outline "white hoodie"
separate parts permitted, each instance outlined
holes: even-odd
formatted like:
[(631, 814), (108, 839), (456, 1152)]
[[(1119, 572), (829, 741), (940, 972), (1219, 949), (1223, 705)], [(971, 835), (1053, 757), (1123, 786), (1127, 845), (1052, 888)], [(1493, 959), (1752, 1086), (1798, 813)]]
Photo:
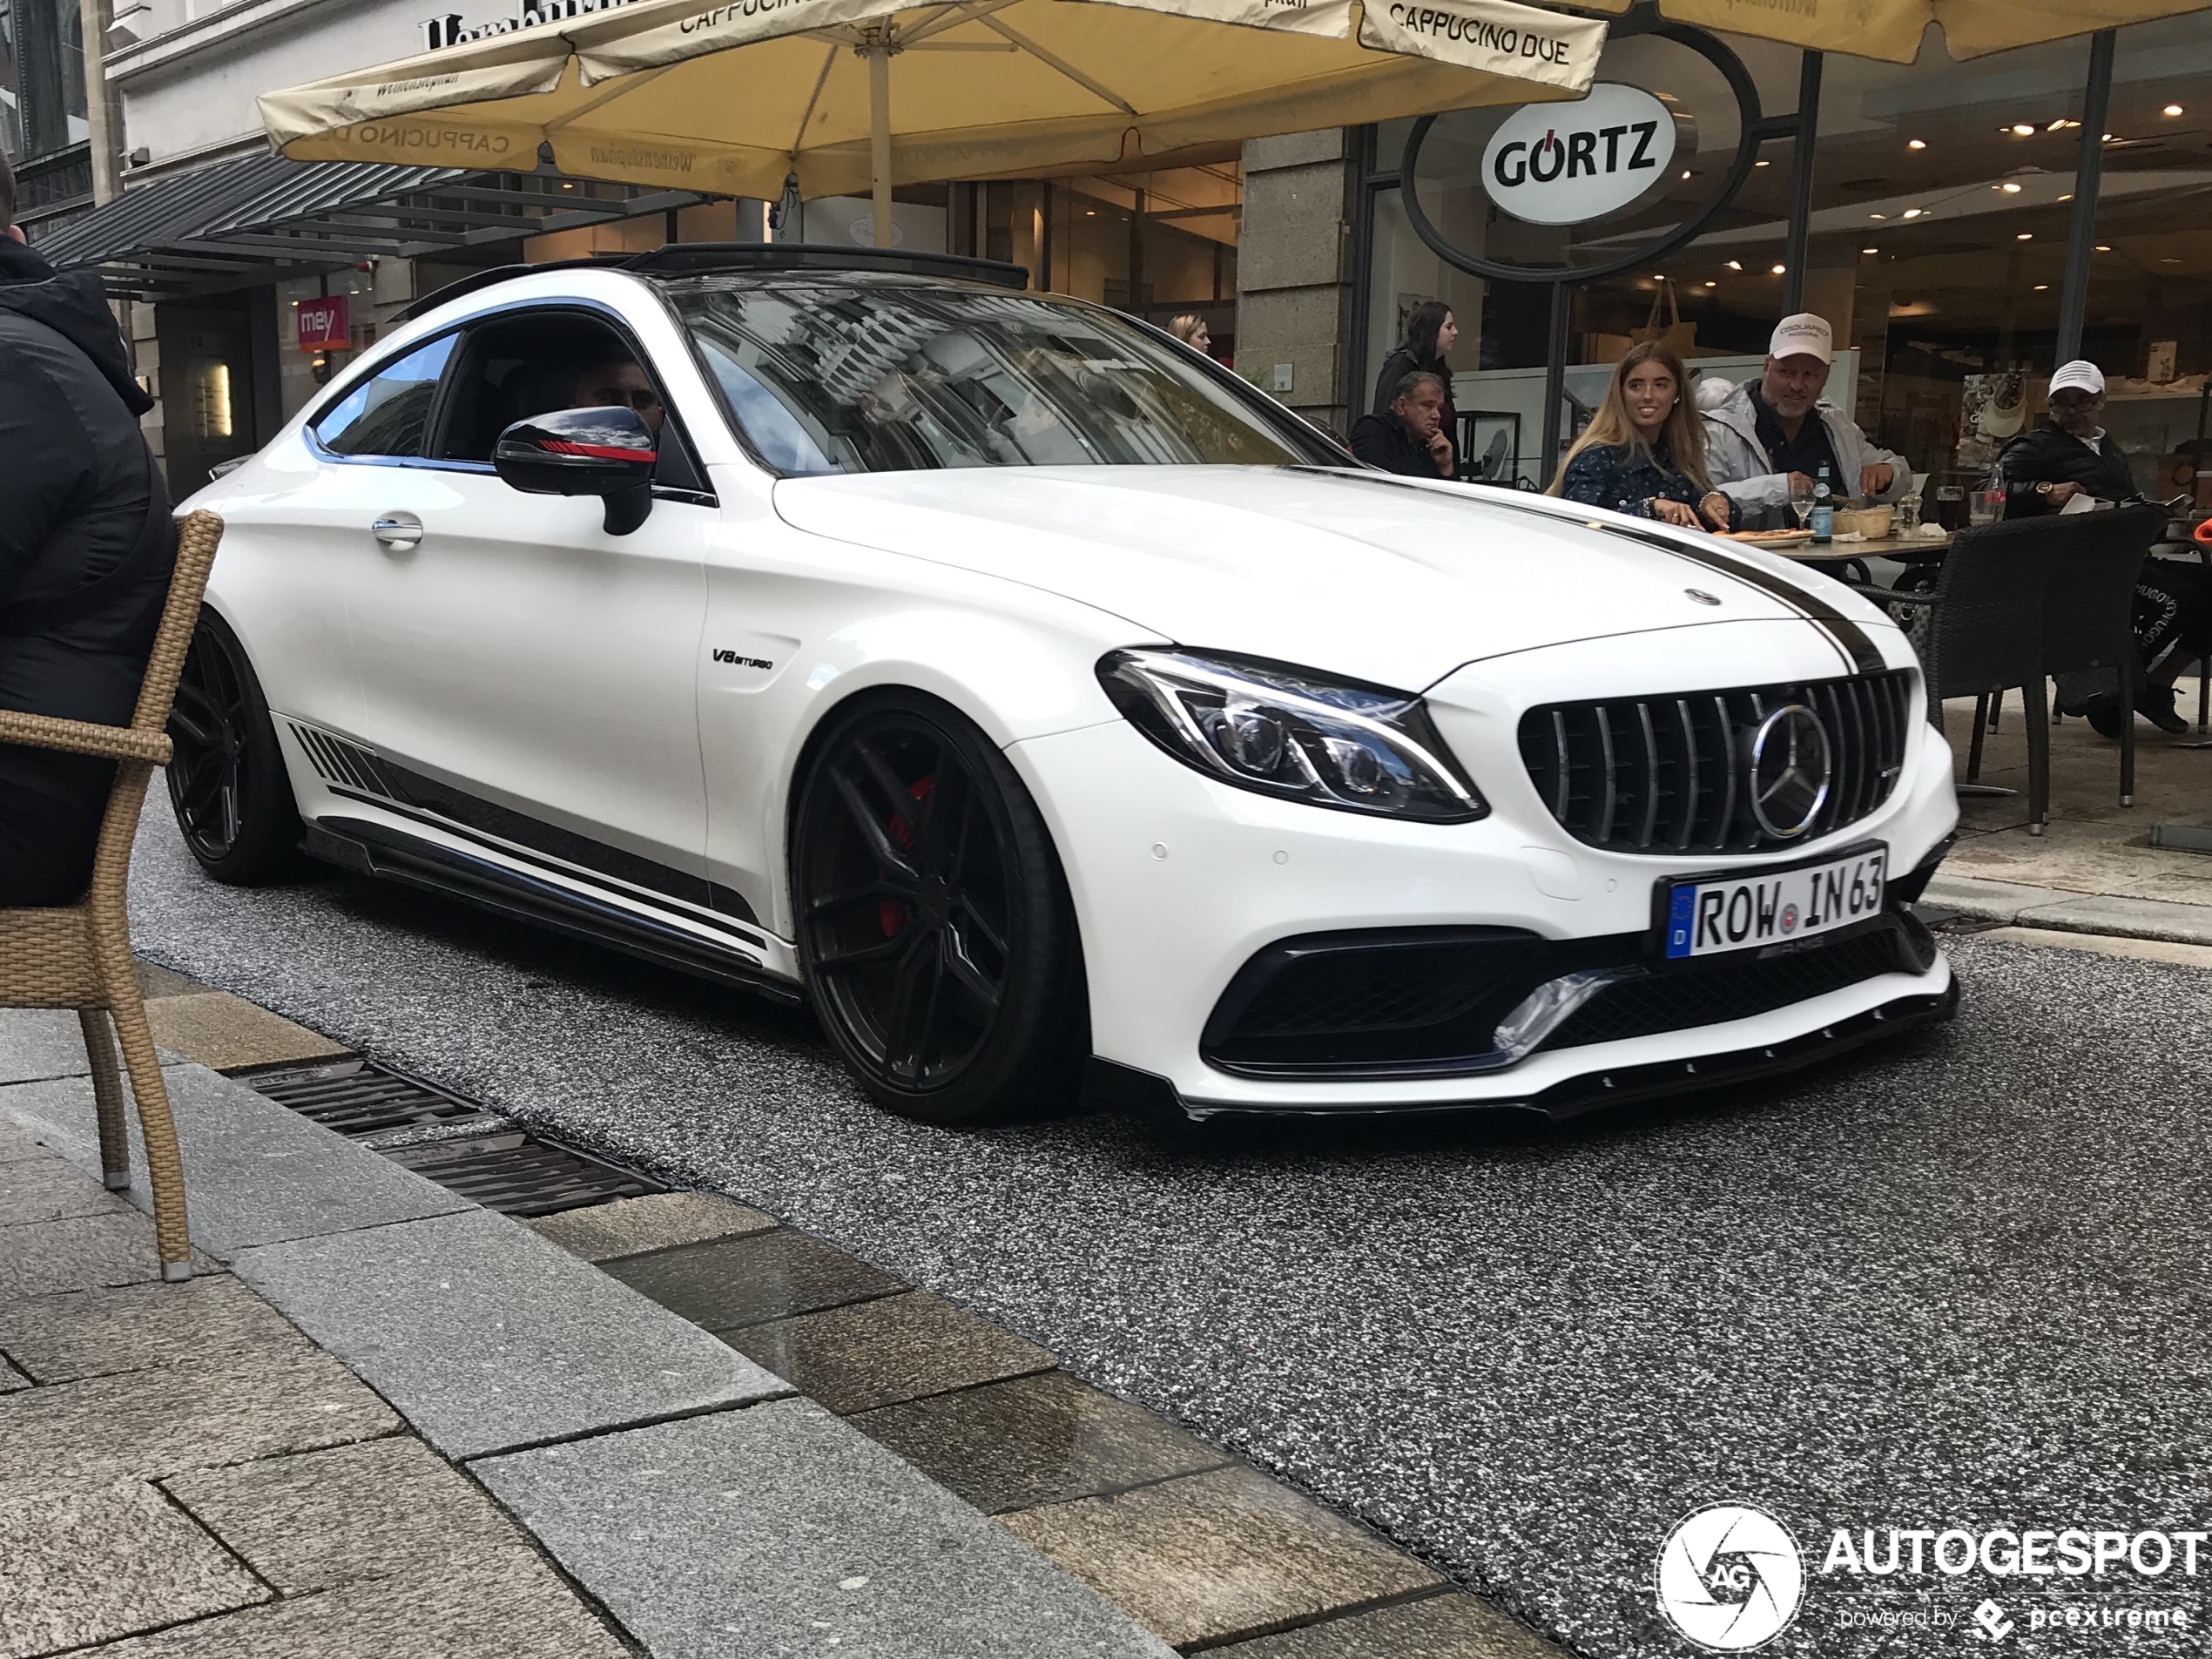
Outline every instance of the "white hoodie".
[[(1708, 475), (1735, 506), (1734, 529), (1786, 527), (1790, 492), (1787, 474), (1775, 472), (1756, 431), (1756, 416), (1747, 381), (1709, 407), (1702, 395), (1699, 401), (1706, 431)], [(1892, 470), (1889, 486), (1871, 497), (1877, 502), (1896, 502), (1909, 491), (1912, 472), (1904, 458), (1875, 444), (1833, 403), (1822, 400), (1815, 410), (1824, 424), (1843, 477), (1831, 481), (1838, 497), (1856, 496), (1863, 467), (1887, 464)]]

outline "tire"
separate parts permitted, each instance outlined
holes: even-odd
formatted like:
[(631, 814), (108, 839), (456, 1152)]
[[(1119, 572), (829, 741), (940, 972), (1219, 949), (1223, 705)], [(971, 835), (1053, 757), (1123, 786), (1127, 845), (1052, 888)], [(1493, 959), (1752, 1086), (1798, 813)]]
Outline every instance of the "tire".
[(243, 887), (268, 885), (298, 875), (305, 866), (300, 846), (303, 829), (266, 704), (251, 664), (230, 628), (204, 609), (192, 641), (168, 728), (176, 752), (165, 772), (172, 808), (185, 842), (203, 871), (220, 883)]
[(1074, 1096), (1088, 1045), (1087, 1005), (1078, 934), (1060, 864), (1040, 813), (1017, 776), (989, 739), (946, 704), (916, 694), (870, 694), (833, 716), (812, 746), (792, 815), (790, 864), (799, 960), (822, 1028), (873, 1102), (894, 1113), (940, 1125), (977, 1124), (1051, 1110)]

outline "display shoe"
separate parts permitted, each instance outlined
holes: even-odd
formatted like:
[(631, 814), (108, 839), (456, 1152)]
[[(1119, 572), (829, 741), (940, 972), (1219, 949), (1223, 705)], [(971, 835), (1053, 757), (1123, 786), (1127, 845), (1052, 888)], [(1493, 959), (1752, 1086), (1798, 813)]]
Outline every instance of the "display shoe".
[(2117, 694), (2107, 693), (2088, 699), (2081, 709), (2082, 717), (2100, 736), (2116, 741), (2122, 737), (2128, 717)]
[(2175, 688), (2170, 685), (2148, 685), (2139, 691), (2136, 705), (2137, 711), (2161, 731), (2170, 735), (2184, 735), (2190, 730), (2188, 722), (2175, 711)]

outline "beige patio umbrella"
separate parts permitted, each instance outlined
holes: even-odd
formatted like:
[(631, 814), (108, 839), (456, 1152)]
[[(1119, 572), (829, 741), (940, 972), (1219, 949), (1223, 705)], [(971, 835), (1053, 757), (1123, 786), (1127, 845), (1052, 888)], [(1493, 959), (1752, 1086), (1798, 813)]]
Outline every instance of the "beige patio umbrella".
[(1607, 32), (1605, 21), (1494, 0), (603, 0), (603, 8), (260, 98), (266, 132), (292, 157), (530, 170), (547, 142), (557, 166), (579, 176), (740, 196), (775, 199), (791, 177), (805, 198), (873, 191), (876, 241), (888, 245), (892, 185), (1124, 160), (1198, 145), (1487, 105), (1576, 98), (1588, 89)]
[[(1746, 3), (1744, 0), (1659, 0), (1660, 13), (1669, 20), (1817, 49), (1900, 63), (1914, 62), (1927, 24), (1940, 24), (1952, 57), (1963, 60), (2015, 47), (2212, 8), (2212, 0), (1789, 0), (1789, 3)], [(1593, 9), (1625, 14), (1635, 0), (1577, 0)]]

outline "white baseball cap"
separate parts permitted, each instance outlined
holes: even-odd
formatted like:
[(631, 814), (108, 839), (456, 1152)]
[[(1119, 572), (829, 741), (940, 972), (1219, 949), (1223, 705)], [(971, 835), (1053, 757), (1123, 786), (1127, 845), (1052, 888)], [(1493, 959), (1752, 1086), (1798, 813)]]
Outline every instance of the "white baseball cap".
[(1774, 331), (1770, 346), (1770, 355), (1777, 360), (1797, 355), (1812, 355), (1825, 364), (1832, 361), (1832, 329), (1827, 320), (1813, 314), (1801, 313), (1784, 318)]
[(2087, 391), (2093, 395), (2101, 395), (2106, 390), (2105, 378), (2095, 365), (2085, 360), (2076, 359), (2062, 365), (2052, 375), (2048, 389), (2050, 393), (2070, 389)]

